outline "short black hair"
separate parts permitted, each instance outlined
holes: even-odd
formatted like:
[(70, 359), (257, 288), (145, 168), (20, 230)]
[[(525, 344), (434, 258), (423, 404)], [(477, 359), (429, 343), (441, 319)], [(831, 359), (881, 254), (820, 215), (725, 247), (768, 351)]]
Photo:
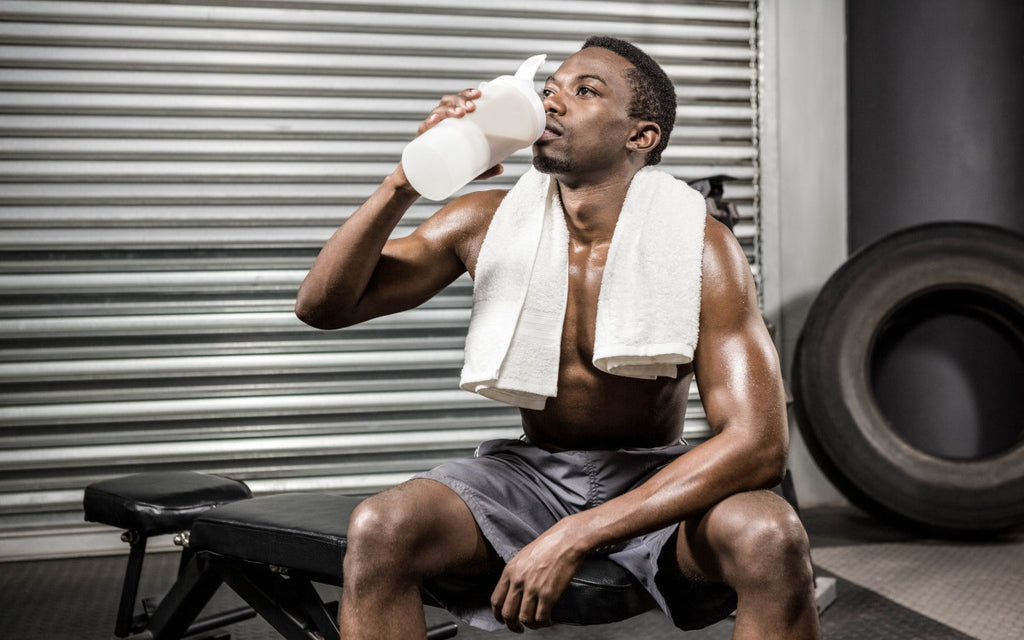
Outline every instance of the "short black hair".
[(581, 49), (596, 47), (606, 49), (624, 58), (633, 65), (634, 69), (627, 74), (633, 89), (633, 98), (629, 108), (629, 116), (655, 122), (661, 128), (661, 138), (659, 144), (648, 153), (646, 165), (654, 165), (660, 163), (662, 151), (666, 148), (675, 122), (677, 102), (674, 85), (660, 65), (647, 54), (634, 45), (626, 41), (608, 36), (593, 36), (588, 38)]

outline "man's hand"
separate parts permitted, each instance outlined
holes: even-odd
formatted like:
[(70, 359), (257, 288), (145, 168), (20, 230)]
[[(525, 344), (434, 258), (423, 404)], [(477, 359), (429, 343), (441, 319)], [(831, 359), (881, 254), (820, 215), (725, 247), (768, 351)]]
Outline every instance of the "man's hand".
[(525, 627), (533, 629), (551, 625), (551, 611), (556, 601), (568, 585), (586, 556), (586, 549), (580, 547), (579, 536), (567, 517), (555, 525), (521, 550), (506, 566), (491, 597), (492, 609), (496, 619), (504, 624), (512, 631), (518, 633), (523, 631)]
[[(462, 90), (457, 94), (443, 96), (439, 103), (419, 126), (416, 135), (421, 135), (447, 118), (460, 118), (476, 109), (475, 100), (481, 97), (481, 90), (474, 88)], [(488, 169), (474, 179), (481, 180), (502, 174), (504, 170), (503, 165), (499, 164)]]
[(421, 135), (445, 119), (451, 117), (459, 118), (475, 110), (476, 106), (474, 100), (479, 98), (482, 94), (479, 89), (472, 88), (464, 90), (457, 94), (443, 96), (437, 105), (420, 125), (416, 134)]

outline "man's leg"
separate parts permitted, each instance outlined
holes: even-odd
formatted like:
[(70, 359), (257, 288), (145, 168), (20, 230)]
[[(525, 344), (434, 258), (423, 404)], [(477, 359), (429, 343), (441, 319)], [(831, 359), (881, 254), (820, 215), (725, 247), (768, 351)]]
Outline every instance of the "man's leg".
[(444, 573), (470, 575), (484, 572), (488, 566), (490, 551), (468, 508), (460, 497), (443, 484), (428, 479), (415, 479), (363, 501), (353, 514), (348, 531), (348, 544), (344, 565), (344, 580), (339, 618), (341, 637), (347, 640), (402, 638), (425, 638), (425, 625), (419, 587), (424, 578)]
[(702, 517), (683, 524), (677, 539), (676, 551), (679, 568), (685, 578), (712, 583), (727, 583), (737, 592), (738, 600), (733, 639), (780, 639), (797, 640), (821, 638), (815, 601), (813, 578), (806, 532), (792, 508), (784, 499), (766, 490), (734, 495), (717, 504)]

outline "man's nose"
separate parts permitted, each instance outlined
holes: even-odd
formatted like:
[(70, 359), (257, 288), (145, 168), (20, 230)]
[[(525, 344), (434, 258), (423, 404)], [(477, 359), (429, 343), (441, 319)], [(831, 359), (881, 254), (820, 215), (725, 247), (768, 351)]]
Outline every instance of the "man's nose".
[(543, 102), (544, 109), (546, 113), (552, 113), (559, 114), (564, 113), (564, 104), (558, 97), (559, 94), (554, 93), (544, 97)]

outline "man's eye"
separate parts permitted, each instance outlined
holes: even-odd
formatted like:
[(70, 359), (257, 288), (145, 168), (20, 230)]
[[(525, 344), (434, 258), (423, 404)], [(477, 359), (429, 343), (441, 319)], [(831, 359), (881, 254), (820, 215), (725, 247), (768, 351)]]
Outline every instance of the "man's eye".
[(541, 97), (546, 97), (544, 98), (551, 96), (554, 92), (548, 88), (544, 88), (540, 93)]
[(581, 95), (591, 95), (595, 93), (591, 88), (584, 86), (578, 88), (577, 93)]

